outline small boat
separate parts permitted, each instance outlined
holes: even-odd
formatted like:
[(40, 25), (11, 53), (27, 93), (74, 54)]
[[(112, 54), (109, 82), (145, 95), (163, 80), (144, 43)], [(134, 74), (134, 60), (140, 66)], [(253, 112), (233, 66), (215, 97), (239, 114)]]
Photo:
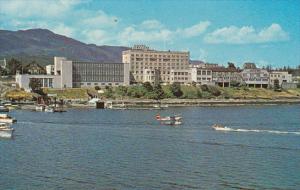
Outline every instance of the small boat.
[(229, 128), (219, 124), (215, 124), (211, 127), (215, 130), (220, 131), (224, 131), (229, 130)]
[(45, 107), (45, 110), (44, 111), (49, 113), (53, 113), (54, 112), (54, 108), (49, 106)]
[(183, 119), (181, 116), (177, 115), (172, 116), (162, 117), (158, 114), (156, 116), (156, 120), (161, 121), (168, 121), (174, 118), (175, 121), (179, 121)]
[(11, 138), (13, 135), (14, 129), (10, 127), (7, 123), (0, 123), (0, 137), (7, 138)]
[(182, 123), (182, 117), (177, 115), (169, 116), (165, 117), (161, 117), (158, 113), (156, 116), (156, 120), (161, 122), (161, 124), (170, 125), (181, 125)]
[(13, 123), (17, 121), (16, 119), (12, 118), (13, 117), (6, 115), (8, 114), (0, 114), (0, 122), (7, 123)]
[(5, 107), (7, 106), (0, 105), (0, 112), (9, 112), (9, 108)]
[(44, 105), (36, 105), (35, 110), (38, 111), (44, 111), (45, 107)]

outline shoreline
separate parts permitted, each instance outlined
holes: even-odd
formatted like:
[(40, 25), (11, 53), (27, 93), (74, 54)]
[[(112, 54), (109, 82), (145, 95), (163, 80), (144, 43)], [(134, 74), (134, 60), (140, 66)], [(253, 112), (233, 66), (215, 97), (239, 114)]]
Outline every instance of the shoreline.
[[(300, 98), (296, 98), (292, 99), (283, 98), (281, 99), (223, 99), (164, 99), (159, 101), (150, 99), (141, 99), (111, 100), (107, 99), (101, 101), (107, 102), (111, 102), (113, 109), (165, 109), (169, 107), (208, 107), (215, 106), (219, 107), (226, 106), (241, 106), (254, 105), (252, 106), (259, 105), (273, 105), (296, 104), (300, 104)], [(96, 109), (96, 106), (93, 104), (80, 104), (72, 103), (65, 106), (66, 109), (74, 108), (83, 109)], [(35, 104), (24, 104), (26, 105), (19, 104), (21, 110), (35, 110)]]

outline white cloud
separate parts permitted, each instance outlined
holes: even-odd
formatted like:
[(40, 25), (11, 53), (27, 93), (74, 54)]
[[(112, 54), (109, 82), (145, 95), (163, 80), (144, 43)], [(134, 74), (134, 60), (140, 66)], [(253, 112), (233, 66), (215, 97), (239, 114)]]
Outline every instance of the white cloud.
[(179, 35), (183, 35), (183, 37), (194, 37), (199, 35), (205, 32), (208, 27), (209, 27), (210, 23), (209, 21), (205, 21), (184, 29), (180, 29), (177, 31)]
[(197, 24), (187, 28), (178, 28), (174, 30), (169, 29), (163, 25), (163, 24), (156, 20), (147, 20), (140, 23), (142, 24), (136, 25), (132, 25), (125, 28), (120, 32), (118, 36), (118, 40), (121, 44), (126, 45), (131, 44), (129, 43), (161, 42), (163, 43), (168, 42), (172, 43), (172, 41), (173, 41), (184, 38), (189, 38), (193, 37), (198, 36), (204, 32), (210, 24), (210, 22), (209, 21), (201, 22)]
[(259, 31), (255, 30), (254, 27), (250, 26), (244, 26), (240, 28), (236, 27), (237, 26), (224, 27), (216, 30), (211, 33), (207, 34), (204, 38), (204, 42), (214, 44), (224, 43), (227, 44), (238, 44), (259, 43), (273, 42), (280, 41), (285, 41), (289, 39), (288, 33), (283, 30), (279, 24), (274, 23), (270, 25), (270, 26)]
[(130, 26), (131, 27), (126, 27), (119, 35), (119, 40), (122, 44), (126, 44), (134, 42), (142, 43), (145, 42), (151, 42), (168, 41), (172, 39), (172, 33), (171, 31), (167, 29), (155, 30), (148, 31), (138, 30), (134, 27)]
[(61, 23), (52, 28), (52, 31), (58, 34), (67, 36), (68, 37), (72, 37), (74, 33), (74, 29), (71, 27), (65, 25)]
[(3, 14), (21, 18), (32, 17), (58, 17), (62, 15), (67, 11), (71, 9), (74, 5), (81, 3), (81, 1), (79, 0), (66, 0), (52, 1), (34, 0), (30, 0), (26, 1), (22, 0), (11, 0), (7, 1), (0, 1), (0, 12)]
[(98, 44), (102, 44), (112, 41), (111, 36), (107, 31), (99, 29), (95, 29), (97, 30), (86, 30), (81, 33), (85, 36), (86, 41), (85, 39), (85, 41), (88, 43)]
[(95, 15), (95, 13), (86, 15), (86, 18), (81, 19), (79, 23), (80, 24), (85, 27), (92, 28), (104, 28), (113, 27), (117, 25), (117, 24), (120, 20), (118, 17), (114, 16), (107, 15), (106, 13), (102, 11), (98, 11)]
[(158, 20), (152, 19), (154, 20), (146, 20), (141, 23), (140, 27), (144, 29), (160, 29), (164, 28), (164, 25), (160, 22)]

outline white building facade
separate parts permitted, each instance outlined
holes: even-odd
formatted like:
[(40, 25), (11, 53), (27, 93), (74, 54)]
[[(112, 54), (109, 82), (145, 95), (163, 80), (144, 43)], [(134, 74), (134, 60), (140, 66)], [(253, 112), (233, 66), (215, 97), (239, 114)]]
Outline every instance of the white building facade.
[(54, 57), (54, 65), (47, 65), (47, 75), (42, 75), (16, 74), (16, 82), (20, 88), (24, 88), (25, 90), (29, 90), (30, 88), (29, 84), (32, 79), (38, 79), (41, 83), (41, 87), (46, 88), (60, 88), (58, 89), (67, 88), (85, 87), (106, 86), (115, 86), (122, 85), (126, 86), (129, 85), (129, 64), (117, 63), (88, 62), (80, 62), (68, 60), (63, 57)]
[(187, 72), (185, 71), (189, 66), (189, 52), (169, 51), (162, 51), (152, 50), (148, 47), (143, 45), (135, 45), (134, 47), (128, 50), (122, 52), (122, 62), (130, 64), (131, 81), (139, 83), (140, 82), (155, 82), (155, 79), (159, 79), (161, 83), (169, 84), (175, 82), (180, 82), (185, 81), (185, 79), (176, 81), (174, 76), (172, 77), (171, 70), (177, 70), (173, 72)]
[(270, 72), (270, 84), (274, 86), (274, 79), (275, 81), (277, 79), (279, 82), (280, 87), (283, 83), (292, 83), (292, 74), (287, 73), (289, 72), (283, 71), (274, 71)]
[(263, 69), (244, 69), (241, 73), (243, 80), (248, 87), (263, 88), (267, 88), (269, 85), (269, 73), (267, 70)]

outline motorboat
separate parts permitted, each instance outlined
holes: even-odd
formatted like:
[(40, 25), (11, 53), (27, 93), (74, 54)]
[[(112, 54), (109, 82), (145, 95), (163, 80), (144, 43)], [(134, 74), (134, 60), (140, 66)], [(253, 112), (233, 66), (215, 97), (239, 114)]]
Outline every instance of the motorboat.
[(0, 123), (0, 137), (7, 138), (11, 138), (13, 135), (14, 129), (9, 126), (9, 124), (5, 123)]
[(215, 124), (211, 127), (215, 130), (220, 131), (224, 131), (229, 130), (229, 128), (220, 124)]
[(16, 119), (12, 118), (13, 117), (6, 115), (8, 114), (0, 114), (0, 122), (7, 123), (13, 123), (17, 121)]
[(172, 120), (179, 121), (183, 119), (181, 116), (177, 115), (164, 117), (161, 117), (160, 114), (157, 114), (156, 116), (156, 120), (161, 121), (168, 121), (174, 119)]
[(41, 112), (45, 110), (45, 106), (43, 105), (36, 105), (35, 110), (37, 111), (41, 111)]
[(0, 112), (9, 112), (9, 108), (5, 107), (7, 106), (0, 105)]
[(45, 107), (45, 110), (44, 111), (49, 113), (53, 113), (54, 112), (54, 108), (49, 106)]
[(161, 122), (161, 124), (170, 125), (181, 125), (182, 123), (182, 117), (178, 115), (169, 116), (165, 117), (161, 117), (158, 113), (156, 116), (156, 120)]

